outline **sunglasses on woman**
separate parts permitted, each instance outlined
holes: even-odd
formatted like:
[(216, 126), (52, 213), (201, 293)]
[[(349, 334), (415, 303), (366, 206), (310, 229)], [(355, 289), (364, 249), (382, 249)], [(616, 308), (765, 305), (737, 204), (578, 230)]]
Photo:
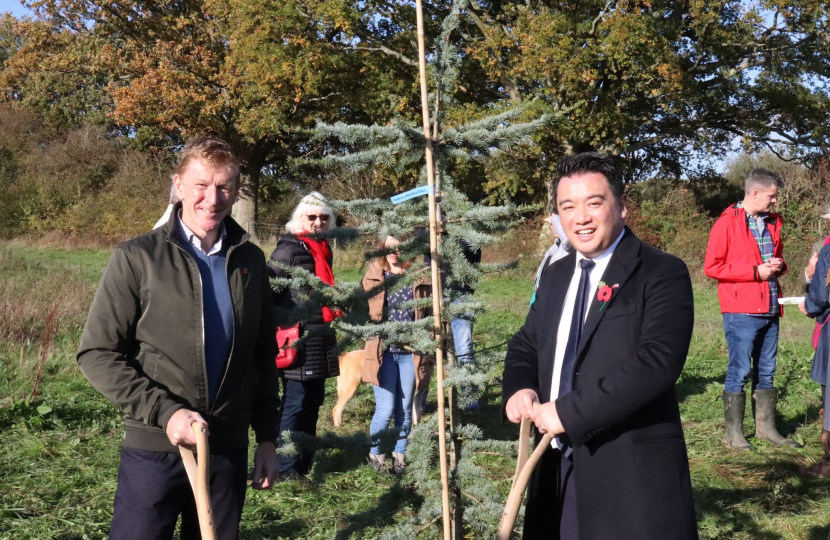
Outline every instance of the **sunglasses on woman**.
[(321, 222), (326, 223), (329, 219), (329, 215), (325, 214), (320, 214), (322, 215), (306, 215), (306, 216), (308, 220), (313, 222), (317, 220), (319, 218)]

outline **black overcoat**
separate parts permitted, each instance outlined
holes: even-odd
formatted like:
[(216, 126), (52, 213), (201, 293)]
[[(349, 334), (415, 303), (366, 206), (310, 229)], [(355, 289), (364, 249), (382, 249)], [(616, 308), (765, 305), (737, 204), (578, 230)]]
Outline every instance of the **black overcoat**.
[[(688, 270), (681, 260), (644, 244), (627, 228), (600, 280), (615, 289), (606, 306), (594, 294), (583, 330), (573, 377), (573, 392), (557, 398), (557, 412), (574, 446), (574, 463), (580, 539), (690, 540), (698, 538), (687, 455), (675, 387), (686, 359), (693, 328), (693, 294)], [(543, 403), (549, 402), (558, 325), (567, 290), (577, 262), (574, 252), (546, 269), (524, 325), (508, 344), (503, 383), (503, 404), (516, 392), (527, 387), (536, 391)], [(558, 539), (556, 491), (560, 452), (548, 450), (534, 472), (528, 492), (524, 539)]]

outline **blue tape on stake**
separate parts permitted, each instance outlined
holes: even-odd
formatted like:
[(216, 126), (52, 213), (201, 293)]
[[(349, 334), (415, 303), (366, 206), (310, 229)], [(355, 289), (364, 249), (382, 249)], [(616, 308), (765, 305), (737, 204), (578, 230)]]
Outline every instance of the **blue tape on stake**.
[(434, 191), (434, 186), (426, 185), (428, 186), (421, 186), (405, 192), (396, 195), (390, 198), (393, 204), (398, 204), (405, 201), (419, 196), (426, 195)]

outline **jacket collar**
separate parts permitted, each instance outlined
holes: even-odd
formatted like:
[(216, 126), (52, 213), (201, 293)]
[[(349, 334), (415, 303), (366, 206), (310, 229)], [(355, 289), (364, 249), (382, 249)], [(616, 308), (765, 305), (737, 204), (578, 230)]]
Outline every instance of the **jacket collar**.
[[(746, 221), (747, 213), (745, 209), (738, 206), (740, 204), (736, 202), (729, 206), (721, 215), (724, 216), (732, 216)], [(772, 212), (767, 212), (767, 225), (775, 225), (780, 223), (780, 214)]]
[[(250, 238), (250, 234), (244, 229), (229, 215), (223, 221), (225, 228), (227, 234), (223, 242), (227, 242), (228, 250), (241, 244), (247, 242)], [(174, 205), (167, 222), (161, 228), (165, 236), (166, 241), (183, 247), (182, 240), (177, 233), (178, 229), (177, 220), (180, 211), (182, 207), (182, 202), (180, 201)]]
[(378, 281), (383, 281), (384, 277), (384, 273), (383, 269), (377, 260), (373, 260), (370, 264), (365, 276), (365, 279), (369, 280)]
[[(614, 300), (641, 262), (640, 252), (643, 242), (626, 226), (623, 237), (615, 250), (602, 278), (604, 282), (610, 285), (617, 285), (611, 297), (603, 307), (603, 303), (598, 301), (590, 303), (590, 310), (584, 325), (577, 353), (578, 359)], [(589, 293), (593, 295), (597, 294), (596, 290)]]

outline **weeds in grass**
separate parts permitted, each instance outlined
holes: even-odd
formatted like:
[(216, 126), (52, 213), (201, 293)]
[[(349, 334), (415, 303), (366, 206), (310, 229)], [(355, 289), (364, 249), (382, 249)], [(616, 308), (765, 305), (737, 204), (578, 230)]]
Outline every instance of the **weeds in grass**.
[(42, 379), (44, 367), (49, 354), (52, 343), (57, 331), (57, 317), (58, 309), (61, 303), (61, 298), (57, 297), (54, 301), (46, 316), (44, 329), (40, 337), (40, 359), (37, 366), (36, 374), (29, 400), (33, 400), (38, 394), (40, 383)]

